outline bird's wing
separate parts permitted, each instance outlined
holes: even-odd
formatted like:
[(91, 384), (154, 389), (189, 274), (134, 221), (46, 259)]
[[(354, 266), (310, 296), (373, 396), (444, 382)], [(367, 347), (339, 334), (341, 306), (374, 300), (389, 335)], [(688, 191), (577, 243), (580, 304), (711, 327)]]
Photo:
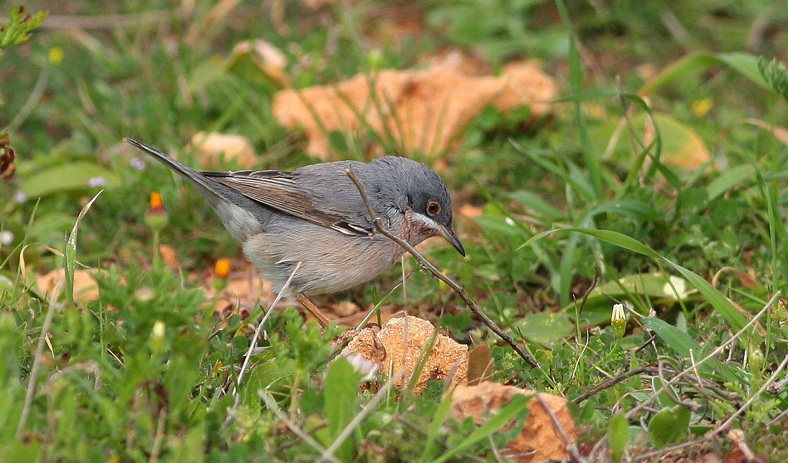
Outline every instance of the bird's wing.
[(253, 200), (267, 206), (327, 228), (331, 228), (347, 235), (369, 235), (374, 229), (337, 210), (326, 209), (316, 206), (310, 197), (296, 182), (297, 174), (292, 172), (274, 171), (235, 171), (231, 172), (203, 172), (203, 174)]

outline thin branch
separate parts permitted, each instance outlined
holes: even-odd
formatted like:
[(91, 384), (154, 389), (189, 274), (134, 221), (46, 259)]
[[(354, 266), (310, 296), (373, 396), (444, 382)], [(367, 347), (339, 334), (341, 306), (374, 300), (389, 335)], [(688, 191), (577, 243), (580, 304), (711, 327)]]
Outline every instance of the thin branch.
[(609, 388), (633, 376), (652, 371), (654, 366), (644, 366), (639, 368), (625, 372), (614, 377), (608, 379), (600, 383), (585, 393), (572, 400), (573, 404), (578, 404), (582, 402), (601, 391)]
[(454, 290), (477, 317), (503, 340), (512, 347), (521, 358), (532, 367), (539, 368), (539, 363), (527, 353), (506, 333), (497, 326), (494, 321), (484, 314), (476, 304), (458, 284), (438, 270), (435, 266), (425, 259), (410, 243), (387, 230), (381, 223), (381, 218), (377, 215), (372, 207), (364, 187), (351, 168), (344, 172), (355, 184), (367, 208), (373, 223), (377, 231), (398, 244), (410, 253), (417, 261), (422, 268), (428, 271), (435, 277)]
[(709, 437), (700, 437), (700, 438), (683, 442), (670, 446), (641, 454), (633, 458), (634, 461), (644, 461), (656, 457), (665, 456), (672, 452), (686, 448), (704, 444), (711, 443), (712, 439)]
[(151, 453), (149, 459), (149, 463), (154, 463), (158, 462), (161, 453), (161, 449), (164, 437), (167, 417), (167, 407), (162, 407), (159, 413)]
[(713, 431), (712, 435), (718, 434), (727, 429), (735, 418), (740, 415), (756, 401), (776, 380), (776, 379), (780, 374), (788, 365), (788, 357), (786, 357), (779, 365), (778, 367), (755, 393), (740, 407)]
[(550, 418), (554, 429), (560, 436), (568, 453), (572, 456), (574, 460), (580, 463), (588, 463), (588, 461), (580, 455), (575, 444), (573, 439), (569, 435), (547, 402), (541, 397), (540, 393), (535, 392), (534, 397), (542, 406)]
[[(680, 372), (663, 384), (666, 386), (675, 384), (679, 381), (687, 374), (694, 371), (699, 366), (715, 356), (729, 345), (736, 341), (749, 327), (756, 323), (761, 316), (764, 315), (769, 308), (777, 299), (781, 295), (781, 291), (777, 291), (767, 302), (763, 309), (756, 314), (748, 323), (727, 340), (702, 359), (694, 363)], [(655, 401), (661, 391), (656, 391), (647, 398), (643, 400), (626, 414), (627, 419), (631, 418), (637, 413)], [(772, 384), (773, 380), (768, 383)]]
[[(118, 14), (96, 15), (89, 16), (81, 15), (49, 15), (46, 20), (39, 26), (43, 29), (111, 29), (135, 27), (151, 24), (157, 24), (174, 21), (175, 20), (179, 21), (187, 19), (193, 15), (192, 9), (180, 9), (174, 12), (167, 11), (153, 11), (134, 14)], [(6, 21), (0, 19), (0, 25), (3, 25)]]

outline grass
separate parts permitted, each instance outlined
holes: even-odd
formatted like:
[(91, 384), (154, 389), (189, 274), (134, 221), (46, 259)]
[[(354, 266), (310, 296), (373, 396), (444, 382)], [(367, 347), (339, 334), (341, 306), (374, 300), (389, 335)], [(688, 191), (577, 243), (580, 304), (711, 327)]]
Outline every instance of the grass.
[[(14, 461), (313, 461), (330, 446), (336, 461), (492, 461), (514, 434), (501, 429), (510, 417), (523, 419), (523, 405), (516, 402), (483, 428), (451, 419), (442, 383), (417, 396), (384, 387), (378, 394), (357, 392), (360, 378), (343, 362), (330, 363), (337, 328), (322, 332), (292, 308), (274, 312), (235, 399), (231, 393), (261, 311), (242, 303), (218, 317), (203, 289), (218, 258), (240, 258), (239, 249), (198, 194), (160, 167), (142, 163), (120, 140), (128, 135), (195, 161), (185, 142), (200, 130), (244, 134), (261, 155), (255, 168), (292, 168), (317, 161), (303, 154), (304, 138), (277, 125), (269, 108), (280, 85), (249, 63), (224, 61), (235, 43), (261, 37), (286, 53), (286, 75), (295, 88), (325, 84), (375, 69), (417, 67), (423, 57), (449, 46), (473, 50), (494, 69), (514, 57), (538, 58), (563, 89), (551, 117), (526, 127), (528, 109), (504, 115), (488, 107), (464, 131), (464, 141), (438, 163), (456, 204), (481, 211), (474, 219), (455, 212), (468, 257), (461, 260), (451, 248), (431, 247), (426, 256), (461, 284), (487, 315), (528, 348), (542, 367), (533, 369), (468, 313), (457, 296), (436, 281), (417, 273), (389, 299), (405, 310), (436, 320), (457, 340), (491, 346), (495, 381), (566, 396), (579, 429), (579, 452), (590, 461), (672, 459), (678, 449), (724, 455), (747, 448), (766, 461), (786, 462), (788, 292), (788, 148), (786, 144), (786, 37), (778, 31), (788, 16), (766, 0), (737, 5), (709, 1), (683, 2), (670, 11), (653, 3), (415, 1), (396, 11), (372, 0), (324, 7), (317, 13), (297, 2), (197, 2), (194, 11), (166, 2), (60, 2), (26, 43), (6, 48), (0, 58), (0, 123), (7, 124), (18, 167), (14, 180), (0, 184), (5, 201), (0, 206), (0, 460)], [(177, 251), (180, 267), (161, 266), (151, 252), (154, 232), (146, 223), (149, 196), (161, 193), (169, 217), (156, 238)], [(377, 302), (399, 283), (399, 268), (363, 287), (325, 297), (325, 304), (351, 299), (366, 307)], [(85, 268), (98, 269), (99, 297), (85, 302), (72, 292), (74, 275)], [(35, 283), (53, 269), (65, 269), (66, 281), (60, 291), (41, 291)], [(418, 20), (415, 34), (402, 38), (387, 19)], [(683, 168), (680, 161), (698, 152), (710, 155), (703, 167)], [(622, 302), (628, 320), (611, 324), (612, 307)], [(349, 142), (344, 158), (365, 157)], [(83, 29), (66, 28), (72, 18), (83, 18)]]

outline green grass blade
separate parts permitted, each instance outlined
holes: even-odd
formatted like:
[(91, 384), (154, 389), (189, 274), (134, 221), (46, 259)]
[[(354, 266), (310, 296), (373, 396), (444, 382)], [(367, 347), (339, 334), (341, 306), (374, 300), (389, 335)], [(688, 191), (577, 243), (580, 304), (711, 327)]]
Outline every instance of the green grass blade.
[(726, 53), (718, 54), (699, 52), (690, 55), (673, 63), (654, 79), (642, 87), (638, 93), (642, 95), (648, 95), (668, 84), (679, 81), (691, 74), (697, 74), (707, 69), (723, 64), (731, 67), (750, 80), (763, 88), (771, 89), (759, 71), (756, 57), (745, 53)]
[[(701, 359), (703, 348), (693, 339), (688, 335), (677, 328), (660, 319), (652, 317), (647, 317), (643, 319), (643, 327), (653, 331), (673, 350), (690, 363), (692, 358), (696, 361)], [(710, 374), (715, 374), (730, 382), (740, 382), (743, 380), (737, 376), (733, 369), (724, 364), (718, 360), (711, 358), (699, 366), (700, 370)]]
[(103, 191), (101, 189), (81, 210), (67, 239), (65, 245), (65, 264), (66, 268), (65, 274), (66, 292), (69, 303), (74, 304), (74, 277), (76, 261), (77, 238), (79, 222), (83, 219), (87, 212)]
[[(552, 230), (540, 233), (525, 242), (522, 246), (527, 246), (547, 235), (559, 231), (572, 231), (592, 236), (614, 245), (646, 256), (658, 261), (666, 263), (678, 272), (696, 288), (725, 320), (734, 331), (741, 330), (747, 323), (745, 316), (740, 313), (727, 298), (702, 277), (680, 265), (671, 261), (644, 244), (622, 233), (605, 230), (570, 228), (561, 230)], [(752, 340), (758, 343), (762, 342), (762, 337), (753, 329), (751, 332)]]
[[(574, 101), (574, 110), (575, 122), (580, 138), (580, 142), (583, 155), (594, 190), (595, 196), (599, 194), (602, 190), (602, 186), (601, 163), (598, 156), (595, 152), (588, 133), (581, 107), (579, 101)], [(563, 0), (556, 0), (556, 5), (567, 32), (569, 41), (568, 50), (568, 54), (570, 81), (573, 94), (582, 91), (583, 78), (580, 57), (575, 42), (573, 27), (569, 13)]]
[(710, 201), (715, 199), (724, 194), (753, 176), (755, 171), (754, 167), (748, 164), (744, 164), (733, 168), (719, 175), (710, 182), (707, 188), (708, 195)]
[(532, 399), (523, 395), (515, 395), (510, 402), (483, 424), (476, 429), (459, 444), (434, 461), (434, 463), (441, 463), (448, 460), (471, 446), (477, 442), (484, 439), (503, 428), (510, 420), (515, 418), (526, 409), (528, 401)]
[(424, 449), (420, 458), (419, 461), (424, 463), (428, 462), (432, 455), (436, 440), (439, 432), (449, 415), (452, 403), (451, 394), (447, 393), (443, 397), (435, 412), (427, 433)]

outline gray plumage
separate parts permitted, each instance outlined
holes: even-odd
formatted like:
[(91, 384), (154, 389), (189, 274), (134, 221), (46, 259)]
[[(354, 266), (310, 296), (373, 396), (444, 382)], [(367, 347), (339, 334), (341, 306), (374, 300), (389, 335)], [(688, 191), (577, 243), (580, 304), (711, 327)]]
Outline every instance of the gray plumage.
[(262, 277), (272, 283), (274, 292), (280, 292), (298, 262), (302, 264), (287, 290), (291, 293), (308, 295), (335, 292), (369, 281), (396, 263), (404, 251), (398, 244), (376, 232), (366, 206), (356, 186), (345, 173), (351, 168), (363, 186), (373, 208), (389, 231), (415, 245), (432, 236), (443, 236), (464, 256), (464, 250), (452, 227), (451, 201), (445, 185), (438, 175), (426, 166), (406, 158), (387, 156), (365, 163), (354, 161), (339, 161), (306, 166), (291, 172), (275, 171), (198, 172), (148, 145), (129, 139), (124, 139), (188, 179), (214, 208), (231, 235), (241, 243), (245, 254), (261, 273)]

